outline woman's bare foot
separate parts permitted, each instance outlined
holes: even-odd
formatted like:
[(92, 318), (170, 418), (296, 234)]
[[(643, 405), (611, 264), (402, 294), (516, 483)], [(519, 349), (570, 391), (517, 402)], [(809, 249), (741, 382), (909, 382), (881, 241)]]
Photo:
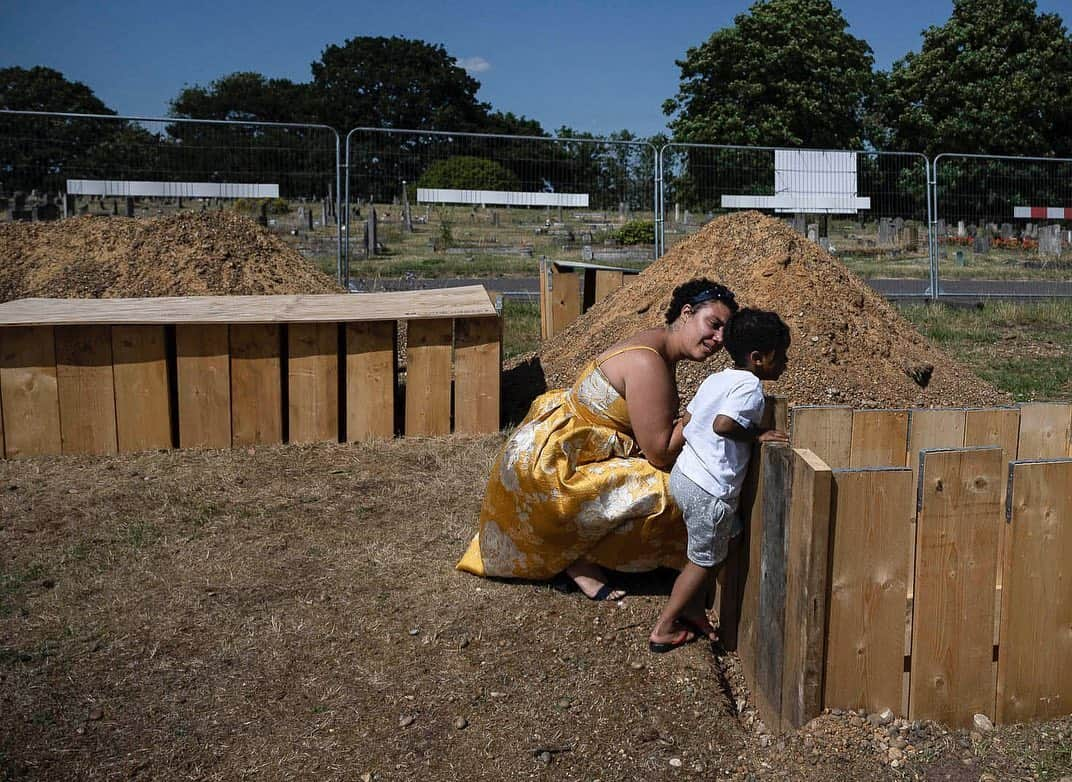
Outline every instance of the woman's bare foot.
[(578, 560), (568, 567), (565, 572), (588, 598), (594, 600), (606, 600), (615, 601), (623, 599), (626, 595), (625, 590), (612, 588), (608, 585), (606, 575), (603, 569), (594, 563), (583, 560)]

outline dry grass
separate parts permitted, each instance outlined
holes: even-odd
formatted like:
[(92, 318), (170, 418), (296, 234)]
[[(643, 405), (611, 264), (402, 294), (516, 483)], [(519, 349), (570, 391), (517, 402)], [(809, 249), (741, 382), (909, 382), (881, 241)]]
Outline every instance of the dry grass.
[[(765, 749), (737, 717), (723, 682), (734, 677), (733, 658), (717, 659), (699, 644), (659, 658), (646, 651), (647, 630), (669, 585), (665, 573), (625, 580), (632, 593), (621, 605), (594, 604), (538, 584), (485, 581), (452, 570), (472, 531), (484, 480), (500, 436), (211, 452), (179, 451), (104, 458), (44, 458), (0, 463), (0, 779), (362, 779), (635, 779), (909, 779), (913, 776), (883, 767), (829, 716), (830, 738), (806, 747), (798, 734)], [(1070, 723), (1050, 723), (1047, 769), (1065, 770)], [(1030, 757), (1005, 744), (988, 756), (1019, 775)], [(1031, 731), (1023, 746), (1039, 749), (1039, 733)]]

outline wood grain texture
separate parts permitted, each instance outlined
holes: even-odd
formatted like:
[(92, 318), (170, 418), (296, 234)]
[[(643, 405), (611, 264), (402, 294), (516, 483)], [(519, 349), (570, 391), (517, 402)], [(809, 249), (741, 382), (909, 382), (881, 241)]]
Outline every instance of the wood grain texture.
[(228, 338), (228, 327), (224, 325), (178, 325), (176, 329), (176, 342), (177, 400), (180, 447), (215, 448), (229, 448), (231, 443), (230, 369)]
[(834, 486), (827, 652), (824, 688), (824, 705), (833, 708), (863, 708), (877, 712), (887, 707), (899, 712), (902, 701), (903, 663), (909, 544), (915, 507), (911, 496), (912, 476), (907, 467), (863, 470), (833, 470)]
[(907, 465), (907, 448), (909, 415), (907, 410), (856, 410), (853, 414), (852, 436), (850, 456), (850, 467), (856, 468), (877, 467), (901, 467)]
[(346, 328), (346, 393), (347, 439), (352, 442), (374, 439), (390, 439), (394, 436), (397, 345), (397, 327), (394, 320), (358, 324), (348, 324)]
[(455, 320), (454, 373), (454, 429), (456, 433), (471, 434), (497, 432), (500, 426), (500, 391), (502, 343), (502, 319), (496, 318), (460, 318)]
[(849, 468), (850, 462), (853, 412), (851, 407), (797, 406), (791, 410), (792, 444), (795, 448), (808, 449), (831, 468)]
[(8, 458), (61, 453), (60, 423), (54, 336), (53, 328), (46, 327), (0, 327), (0, 401), (4, 423), (4, 442), (5, 454)]
[(409, 324), (407, 336), (407, 361), (405, 431), (407, 436), (422, 435), (441, 435), (450, 433), (453, 320), (448, 319), (413, 322)]
[(1038, 462), (1013, 462), (1008, 493), (1008, 527), (1005, 547), (997, 692), (997, 721), (1006, 723), (1048, 719), (1072, 713), (1072, 628), (1072, 577), (1068, 571), (1072, 558), (1072, 459)]
[(173, 448), (171, 424), (172, 402), (169, 389), (166, 340), (164, 326), (128, 326), (112, 326), (112, 346), (118, 449), (122, 452)]
[(976, 712), (994, 716), (993, 633), (999, 534), (1004, 521), (1001, 486), (1006, 472), (1002, 448), (990, 447), (966, 450), (923, 450), (920, 459), (920, 505), (917, 520), (916, 564), (913, 616), (912, 665), (910, 681), (909, 718), (936, 720), (959, 727), (970, 727)]
[(117, 453), (116, 409), (113, 370), (111, 330), (109, 326), (60, 326), (55, 329), (56, 368), (61, 430), (61, 448), (64, 453), (111, 454)]
[(289, 442), (296, 443), (337, 442), (339, 437), (339, 327), (338, 323), (293, 323), (288, 326), (288, 361), (287, 365)]
[(1020, 406), (1020, 427), (1017, 460), (1062, 458), (1072, 455), (1072, 403), (1029, 403)]
[(554, 336), (563, 330), (581, 314), (581, 275), (573, 272), (561, 272), (553, 268), (550, 275), (550, 321), (551, 325), (550, 336)]
[(594, 300), (598, 302), (623, 285), (624, 279), (624, 273), (619, 270), (597, 270), (595, 276), (595, 289)]
[(1004, 449), (1006, 461), (1015, 460), (1017, 453), (1020, 411), (1016, 408), (979, 408), (965, 411), (964, 447), (995, 446)]
[(791, 494), (786, 545), (785, 631), (781, 713), (783, 730), (798, 728), (821, 713), (826, 629), (832, 480), (832, 470), (811, 451), (793, 448)]
[(235, 324), (230, 327), (230, 366), (231, 388), (232, 442), (234, 446), (279, 443), (283, 442), (283, 387), (280, 326), (273, 324)]

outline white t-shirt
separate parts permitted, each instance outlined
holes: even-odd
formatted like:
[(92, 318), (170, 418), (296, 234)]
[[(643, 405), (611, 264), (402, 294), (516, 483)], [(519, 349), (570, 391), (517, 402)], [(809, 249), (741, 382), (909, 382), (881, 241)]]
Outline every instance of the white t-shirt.
[(729, 368), (710, 376), (702, 383), (687, 409), (691, 416), (689, 423), (684, 427), (685, 444), (676, 464), (683, 474), (706, 491), (724, 501), (735, 511), (751, 453), (752, 442), (740, 441), (717, 435), (713, 429), (714, 420), (719, 415), (730, 417), (744, 427), (758, 425), (764, 412), (764, 396), (760, 380), (749, 371)]

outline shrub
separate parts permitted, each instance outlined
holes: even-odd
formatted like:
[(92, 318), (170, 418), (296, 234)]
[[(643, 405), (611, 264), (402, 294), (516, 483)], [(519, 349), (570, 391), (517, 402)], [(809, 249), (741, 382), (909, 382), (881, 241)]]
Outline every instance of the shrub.
[(254, 215), (259, 214), (263, 204), (265, 207), (266, 213), (270, 215), (276, 215), (287, 214), (292, 210), (290, 204), (285, 198), (263, 199), (240, 198), (235, 200), (233, 207), (236, 211)]
[(634, 220), (627, 223), (620, 228), (615, 235), (619, 242), (624, 245), (654, 244), (655, 238), (655, 230), (653, 222), (644, 220)]

